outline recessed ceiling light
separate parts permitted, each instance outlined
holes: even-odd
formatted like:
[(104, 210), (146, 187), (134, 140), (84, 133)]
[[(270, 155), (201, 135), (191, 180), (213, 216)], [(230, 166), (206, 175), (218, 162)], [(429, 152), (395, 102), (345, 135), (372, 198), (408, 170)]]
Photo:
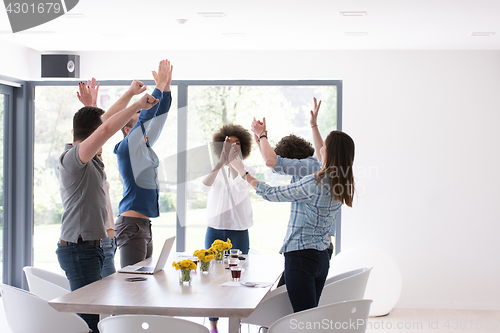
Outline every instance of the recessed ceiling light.
[(68, 13), (63, 16), (64, 17), (70, 19), (79, 19), (86, 18), (86, 16), (80, 13)]
[(198, 15), (209, 18), (219, 18), (226, 17), (226, 15), (222, 12), (199, 12)]
[(366, 16), (367, 14), (367, 12), (365, 11), (342, 11), (339, 13), (343, 16)]
[(491, 36), (495, 35), (495, 32), (472, 32), (470, 36)]
[(345, 35), (348, 36), (356, 36), (360, 37), (363, 36), (367, 36), (368, 34), (368, 32), (345, 32)]
[(223, 33), (224, 36), (230, 38), (244, 38), (248, 36), (244, 33)]
[(176, 21), (177, 23), (182, 25), (186, 23), (188, 20), (189, 19), (176, 19)]

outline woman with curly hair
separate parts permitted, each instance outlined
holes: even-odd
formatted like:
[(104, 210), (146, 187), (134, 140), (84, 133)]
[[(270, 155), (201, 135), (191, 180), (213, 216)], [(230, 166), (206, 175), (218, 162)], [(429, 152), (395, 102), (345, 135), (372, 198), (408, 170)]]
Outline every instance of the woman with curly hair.
[[(233, 146), (233, 154), (237, 154), (242, 160), (250, 156), (252, 139), (250, 132), (241, 126), (233, 124), (226, 124), (213, 135), (214, 153), (221, 158), (200, 184), (200, 189), (209, 195), (206, 208), (208, 225), (205, 240), (205, 245), (208, 250), (215, 239), (225, 240), (229, 238), (234, 248), (241, 250), (243, 254), (248, 254), (249, 246), (248, 228), (253, 225), (253, 213), (248, 190), (250, 186), (245, 179), (249, 172), (241, 176), (229, 163), (229, 149)], [(210, 318), (212, 333), (217, 333), (217, 318)], [(254, 177), (255, 173), (251, 171)]]

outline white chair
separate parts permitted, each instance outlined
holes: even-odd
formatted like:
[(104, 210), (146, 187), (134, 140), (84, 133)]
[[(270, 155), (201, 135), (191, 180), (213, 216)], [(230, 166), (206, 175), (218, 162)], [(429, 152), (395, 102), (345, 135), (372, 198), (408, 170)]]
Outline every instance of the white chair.
[(269, 329), (268, 333), (294, 333), (298, 331), (303, 331), (321, 333), (327, 332), (364, 333), (366, 330), (370, 306), (373, 300), (354, 300), (331, 304), (295, 313), (282, 318), (274, 323)]
[(1, 293), (8, 325), (12, 333), (89, 333), (89, 328), (86, 322), (76, 314), (59, 312), (50, 306), (47, 301), (37, 296), (23, 290), (4, 284), (0, 284)]
[(209, 333), (208, 328), (197, 323), (177, 318), (154, 315), (119, 315), (105, 318), (98, 323), (98, 328), (101, 333), (138, 333), (143, 332), (148, 333), (152, 333), (163, 332), (161, 333), (176, 332), (203, 333)]
[(285, 286), (281, 286), (270, 292), (266, 296), (251, 314), (247, 317), (242, 319), (241, 323), (256, 325), (268, 328), (277, 320), (294, 312)]
[(364, 267), (362, 268), (353, 270), (339, 274), (327, 279), (319, 301), (318, 306), (323, 306), (329, 304), (345, 301), (363, 299), (365, 292), (368, 280), (372, 267)]
[[(57, 284), (51, 282), (41, 277), (42, 276), (49, 277), (53, 281), (57, 281), (58, 277), (54, 278), (50, 275), (46, 273), (49, 273), (55, 275), (59, 275), (54, 273), (27, 266), (23, 268), (28, 282), (29, 289), (31, 293), (40, 297), (48, 301), (66, 294), (71, 292)], [(63, 277), (67, 282), (66, 278), (61, 275), (59, 276)], [(39, 273), (43, 273), (35, 275), (35, 273)]]
[[(365, 267), (347, 272), (328, 278), (325, 283), (319, 303), (319, 306), (339, 302), (359, 299), (363, 299), (369, 274), (372, 267)], [(252, 314), (246, 318), (242, 318), (242, 323), (256, 325), (268, 328), (277, 320), (285, 316), (293, 313), (293, 309), (288, 296), (285, 286), (280, 286), (266, 296), (256, 308)]]
[[(23, 269), (26, 275), (29, 273), (34, 276), (36, 276), (59, 286), (69, 291), (71, 291), (70, 285), (68, 279), (63, 275), (51, 272), (40, 268), (29, 266), (25, 266)], [(29, 280), (28, 283), (29, 285)]]

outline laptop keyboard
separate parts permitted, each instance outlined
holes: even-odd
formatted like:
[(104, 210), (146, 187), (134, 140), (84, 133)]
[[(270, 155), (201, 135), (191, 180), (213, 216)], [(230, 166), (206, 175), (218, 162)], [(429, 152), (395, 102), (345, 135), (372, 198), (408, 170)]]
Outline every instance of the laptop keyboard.
[(154, 267), (148, 266), (144, 266), (142, 267), (137, 269), (136, 271), (141, 272), (152, 272), (154, 271)]

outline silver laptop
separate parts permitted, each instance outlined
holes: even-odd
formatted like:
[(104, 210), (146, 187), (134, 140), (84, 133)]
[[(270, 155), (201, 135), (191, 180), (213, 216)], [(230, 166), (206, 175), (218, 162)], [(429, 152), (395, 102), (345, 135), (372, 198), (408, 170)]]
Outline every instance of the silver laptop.
[(175, 239), (175, 235), (174, 237), (168, 238), (165, 242), (155, 267), (149, 266), (133, 265), (129, 265), (118, 270), (118, 272), (123, 273), (146, 274), (154, 274), (160, 271), (164, 268), (173, 245)]

